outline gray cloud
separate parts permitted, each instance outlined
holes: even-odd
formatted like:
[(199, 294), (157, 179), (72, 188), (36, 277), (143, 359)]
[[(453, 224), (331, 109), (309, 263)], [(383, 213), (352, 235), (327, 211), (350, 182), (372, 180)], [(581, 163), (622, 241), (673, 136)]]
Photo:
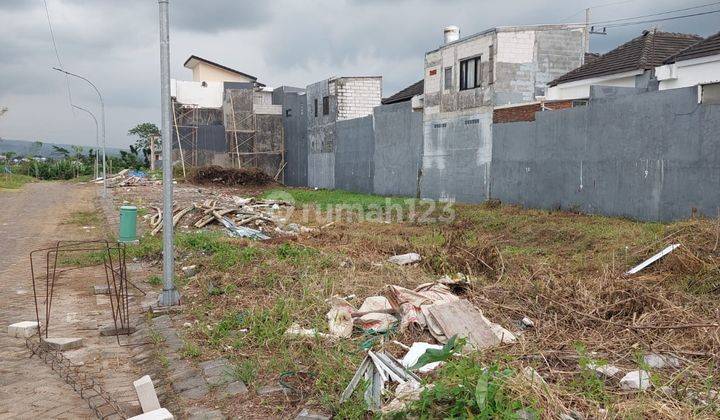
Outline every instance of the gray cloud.
[[(442, 27), (454, 23), (467, 35), (495, 26), (576, 21), (584, 17), (583, 9), (598, 0), (519, 0), (503, 3), (492, 0), (290, 0), (258, 1), (217, 0), (209, 1), (171, 0), (171, 61), (173, 78), (190, 78), (190, 72), (181, 66), (189, 54), (197, 54), (257, 76), (271, 87), (283, 84), (303, 86), (331, 75), (383, 75), (384, 94), (389, 95), (422, 77), (424, 52), (438, 47), (442, 39)], [(155, 0), (102, 1), (92, 0), (47, 0), (62, 61), (65, 67), (93, 80), (103, 92), (107, 107), (109, 138), (112, 144), (128, 144), (127, 130), (138, 122), (159, 120), (158, 8)], [(94, 144), (94, 131), (86, 120), (75, 115), (69, 107), (64, 76), (49, 69), (57, 63), (51, 44), (42, 0), (0, 0), (0, 102), (11, 109), (0, 121), (0, 137), (54, 140)], [(684, 0), (633, 0), (618, 6), (594, 8), (593, 21), (639, 15), (687, 6)], [(657, 23), (659, 29), (708, 35), (720, 30), (716, 14), (690, 19)], [(608, 29), (608, 36), (593, 36), (591, 46), (594, 51), (604, 52), (638, 35), (646, 25)], [(71, 84), (73, 99), (81, 105), (97, 109), (97, 100), (93, 91), (75, 79)]]

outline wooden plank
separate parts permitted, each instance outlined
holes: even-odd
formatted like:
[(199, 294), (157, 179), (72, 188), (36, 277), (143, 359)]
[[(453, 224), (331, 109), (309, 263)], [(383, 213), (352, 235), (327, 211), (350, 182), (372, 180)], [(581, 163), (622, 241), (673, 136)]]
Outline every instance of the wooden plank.
[(500, 340), (494, 333), (489, 322), (483, 317), (481, 312), (468, 301), (464, 299), (462, 300), (429, 306), (428, 312), (437, 326), (442, 329), (446, 337), (451, 337), (456, 334), (460, 337), (465, 337), (469, 345), (477, 349), (481, 349), (495, 346), (500, 344)]

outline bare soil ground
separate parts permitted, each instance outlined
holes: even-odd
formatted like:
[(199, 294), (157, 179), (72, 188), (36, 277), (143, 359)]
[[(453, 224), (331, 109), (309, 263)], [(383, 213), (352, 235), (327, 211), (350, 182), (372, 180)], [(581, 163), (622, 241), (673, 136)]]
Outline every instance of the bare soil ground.
[[(380, 294), (391, 284), (410, 288), (448, 274), (462, 273), (472, 278), (470, 288), (457, 292), (475, 304), (488, 318), (519, 334), (520, 342), (461, 357), (426, 378), (437, 387), (409, 409), (411, 414), (430, 417), (515, 416), (521, 408), (532, 411), (544, 419), (571, 413), (588, 418), (716, 418), (720, 413), (717, 397), (720, 338), (718, 295), (720, 291), (720, 226), (713, 220), (692, 220), (674, 223), (642, 223), (622, 219), (523, 209), (501, 205), (455, 205), (452, 222), (366, 222), (351, 218), (297, 237), (274, 238), (264, 242), (225, 238), (221, 232), (199, 232), (181, 227), (177, 245), (181, 265), (198, 264), (201, 272), (193, 278), (178, 278), (186, 310), (175, 322), (186, 342), (184, 355), (194, 363), (222, 356), (235, 363), (236, 373), (253, 391), (245, 398), (209, 401), (231, 416), (290, 418), (306, 406), (344, 419), (366, 416), (361, 396), (341, 405), (338, 398), (364, 354), (360, 346), (366, 342), (400, 356), (405, 352), (391, 340), (407, 343), (430, 339), (426, 333), (392, 333), (382, 337), (354, 334), (352, 339), (329, 341), (318, 338), (293, 338), (282, 335), (293, 322), (327, 333), (328, 297), (354, 294), (357, 307), (368, 296)], [(622, 391), (618, 378), (601, 379), (588, 369), (589, 363), (610, 363), (624, 370), (649, 369), (653, 386), (645, 392)], [(211, 188), (179, 184), (176, 195), (179, 207), (218, 194), (246, 196), (263, 193), (263, 188)], [(115, 189), (116, 203), (126, 201), (146, 207), (159, 202), (159, 186)], [(682, 246), (636, 276), (624, 276), (626, 270), (673, 242)], [(642, 357), (650, 353), (673, 354), (680, 362), (680, 366), (658, 369), (648, 367)], [(409, 251), (423, 255), (422, 263), (402, 268), (385, 262), (389, 256)], [(144, 238), (137, 255), (149, 261), (159, 259), (158, 239)], [(492, 407), (481, 404), (474, 391), (485, 380), (496, 393)], [(528, 383), (519, 372), (530, 365), (547, 381), (547, 387)], [(293, 392), (262, 395), (267, 385), (287, 384)], [(316, 227), (326, 223), (327, 219), (305, 221), (299, 210), (288, 219)], [(532, 318), (536, 327), (522, 330), (518, 323), (524, 317)], [(285, 189), (289, 194), (308, 195), (307, 190)], [(317, 191), (318, 202), (328, 198)]]

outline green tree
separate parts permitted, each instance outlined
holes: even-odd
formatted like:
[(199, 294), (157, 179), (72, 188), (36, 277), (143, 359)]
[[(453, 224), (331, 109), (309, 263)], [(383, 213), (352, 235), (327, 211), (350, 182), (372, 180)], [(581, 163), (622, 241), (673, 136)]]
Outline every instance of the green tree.
[(52, 147), (54, 151), (55, 151), (61, 154), (65, 158), (69, 157), (70, 153), (66, 148), (60, 146), (54, 145)]
[(146, 122), (137, 125), (128, 131), (128, 135), (131, 136), (137, 137), (135, 144), (135, 149), (141, 151), (144, 159), (145, 165), (149, 165), (150, 145), (150, 136), (159, 136), (160, 132), (157, 126), (152, 123)]

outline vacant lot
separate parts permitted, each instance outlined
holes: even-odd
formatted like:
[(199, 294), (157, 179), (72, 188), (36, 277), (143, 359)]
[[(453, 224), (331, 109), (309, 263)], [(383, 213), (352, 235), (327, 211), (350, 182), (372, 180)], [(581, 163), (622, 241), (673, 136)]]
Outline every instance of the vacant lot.
[[(300, 338), (283, 334), (294, 323), (326, 333), (329, 297), (355, 295), (351, 303), (357, 307), (368, 296), (381, 295), (389, 284), (410, 288), (461, 272), (470, 279), (470, 286), (455, 291), (478, 307), (487, 317), (518, 335), (519, 342), (456, 357), (422, 380), (435, 385), (407, 410), (422, 417), (505, 417), (531, 413), (547, 419), (570, 413), (593, 417), (714, 418), (720, 414), (716, 393), (720, 373), (716, 367), (720, 348), (717, 299), (720, 292), (720, 227), (715, 220), (693, 220), (669, 224), (639, 222), (569, 213), (527, 210), (503, 205), (430, 205), (417, 202), (330, 191), (213, 189), (179, 186), (177, 207), (217, 195), (291, 197), (297, 206), (286, 218), (315, 229), (290, 237), (275, 237), (266, 241), (228, 238), (217, 225), (201, 230), (179, 226), (176, 244), (182, 266), (198, 264), (199, 274), (188, 278), (177, 275), (186, 310), (175, 322), (186, 343), (183, 356), (196, 363), (223, 356), (234, 362), (234, 374), (252, 389), (246, 398), (211, 401), (230, 415), (292, 417), (305, 406), (343, 418), (364, 417), (366, 408), (360, 391), (342, 405), (338, 399), (369, 347), (402, 356), (406, 351), (395, 342), (434, 341), (427, 332), (367, 334), (357, 329), (350, 339)], [(642, 392), (621, 390), (618, 378), (598, 377), (590, 366), (611, 364), (625, 371), (648, 369), (652, 387)], [(159, 186), (115, 189), (117, 203), (127, 200), (147, 209), (159, 201)], [(623, 276), (623, 272), (674, 242), (682, 246), (635, 276)], [(136, 258), (160, 259), (160, 238), (147, 236), (131, 251)], [(651, 353), (672, 354), (680, 364), (662, 369), (648, 366), (643, 357)], [(422, 262), (402, 267), (386, 262), (390, 255), (419, 252)], [(530, 383), (520, 372), (531, 365), (547, 383)], [(257, 391), (279, 383), (292, 390), (287, 393), (258, 395)], [(340, 202), (350, 206), (341, 219), (329, 215)], [(535, 322), (533, 328), (520, 328), (524, 316)], [(147, 276), (151, 284), (160, 282), (156, 276)], [(407, 220), (414, 207), (417, 218)]]

